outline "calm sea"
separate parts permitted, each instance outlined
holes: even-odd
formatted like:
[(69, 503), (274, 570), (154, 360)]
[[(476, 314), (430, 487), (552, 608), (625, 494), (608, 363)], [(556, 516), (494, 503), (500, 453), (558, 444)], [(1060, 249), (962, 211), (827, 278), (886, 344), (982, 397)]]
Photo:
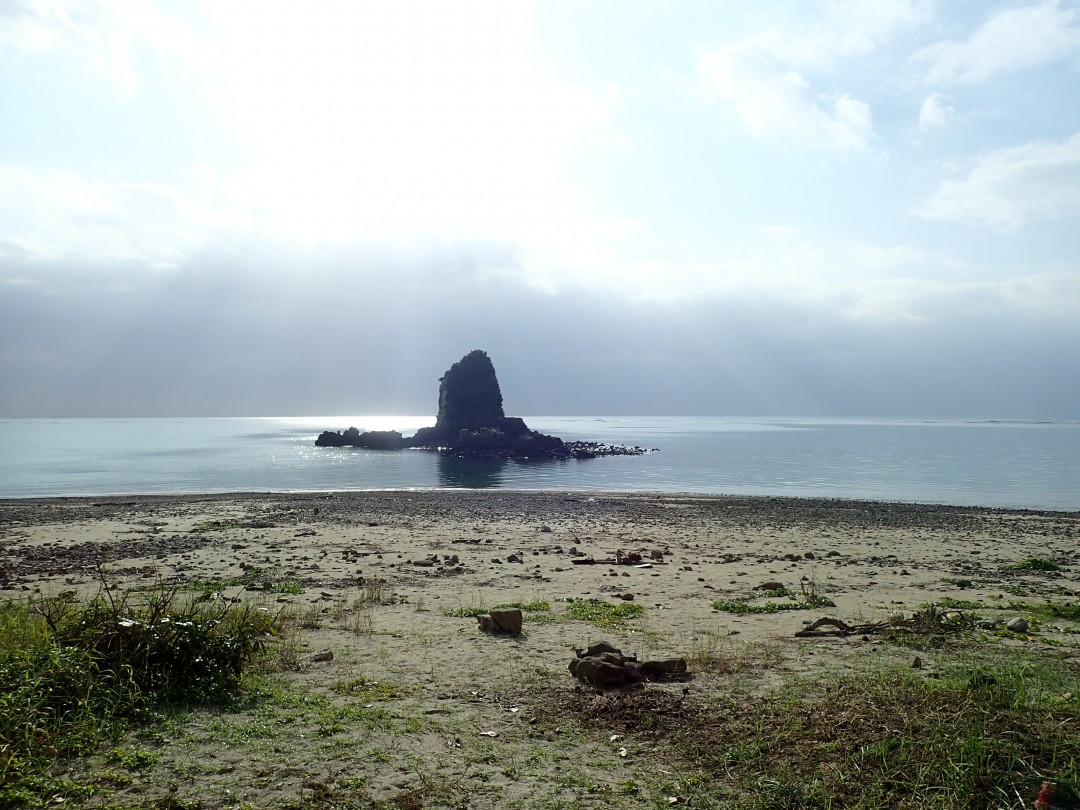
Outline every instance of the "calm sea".
[(406, 434), (435, 420), (431, 417), (307, 417), (299, 418), (253, 418), (0, 420), (0, 498), (84, 495), (443, 488), (447, 487), (677, 492), (827, 497), (1080, 511), (1080, 422), (1032, 422), (620, 417), (528, 417), (529, 427), (561, 437), (657, 448), (645, 456), (550, 462), (453, 460), (422, 451), (387, 452), (314, 447), (315, 436), (323, 429), (397, 429)]

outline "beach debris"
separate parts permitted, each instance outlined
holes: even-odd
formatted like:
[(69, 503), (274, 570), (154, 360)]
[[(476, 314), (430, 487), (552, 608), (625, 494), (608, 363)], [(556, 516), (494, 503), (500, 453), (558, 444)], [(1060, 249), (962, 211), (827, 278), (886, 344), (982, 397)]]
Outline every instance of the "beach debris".
[(916, 612), (909, 617), (901, 612), (895, 612), (886, 620), (881, 622), (851, 625), (835, 617), (826, 616), (813, 621), (794, 634), (797, 638), (818, 637), (839, 637), (857, 635), (867, 637), (871, 634), (891, 631), (924, 634), (929, 636), (932, 643), (944, 642), (945, 634), (973, 628), (977, 625), (971, 617), (956, 611), (943, 611), (935, 606), (930, 606)]
[(584, 684), (605, 688), (618, 687), (637, 684), (644, 680), (653, 681), (683, 680), (689, 677), (686, 661), (682, 658), (652, 660), (639, 663), (634, 655), (627, 656), (608, 642), (600, 641), (583, 650), (575, 648), (575, 655), (568, 667), (571, 674)]
[(493, 609), (487, 614), (477, 615), (477, 619), (480, 631), (491, 634), (502, 633), (518, 636), (522, 634), (523, 620), (522, 610), (516, 609)]
[(765, 581), (753, 587), (752, 590), (759, 591), (781, 591), (786, 589), (783, 583), (776, 581)]
[(1077, 797), (1073, 795), (1068, 791), (1049, 781), (1043, 781), (1037, 798), (1034, 805), (1037, 810), (1076, 810), (1080, 807), (1080, 803), (1076, 802)]
[[(614, 557), (601, 559), (580, 557), (571, 561), (575, 565), (618, 565), (640, 567), (650, 567), (654, 564), (665, 564), (661, 562), (657, 563), (643, 563), (643, 558), (641, 554), (636, 552), (625, 552), (621, 550), (617, 550)], [(575, 553), (575, 549), (571, 549), (571, 554)]]

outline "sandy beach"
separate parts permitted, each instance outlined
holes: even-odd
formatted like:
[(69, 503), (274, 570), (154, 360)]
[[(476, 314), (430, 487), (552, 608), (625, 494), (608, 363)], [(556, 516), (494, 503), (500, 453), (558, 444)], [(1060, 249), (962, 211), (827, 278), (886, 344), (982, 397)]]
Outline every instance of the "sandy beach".
[[(221, 583), (220, 599), (255, 599), (268, 610), (299, 615), (296, 666), (286, 675), (294, 686), (329, 696), (333, 704), (385, 709), (386, 724), (345, 723), (328, 731), (314, 715), (301, 713), (282, 744), (282, 730), (243, 744), (229, 736), (257, 715), (208, 715), (179, 735), (154, 770), (117, 790), (143, 797), (200, 786), (207, 806), (274, 806), (276, 796), (295, 796), (361, 779), (367, 796), (405, 806), (402, 795), (454, 795), (470, 807), (538, 806), (620, 806), (610, 795), (615, 786), (665, 771), (664, 750), (618, 731), (566, 734), (556, 709), (604, 700), (577, 685), (566, 669), (575, 649), (603, 639), (640, 658), (682, 656), (692, 664), (690, 680), (646, 687), (653, 699), (708, 700), (737, 686), (748, 695), (798, 673), (860, 667), (867, 659), (910, 659), (911, 649), (891, 646), (875, 635), (796, 639), (805, 624), (827, 614), (851, 623), (878, 623), (946, 599), (979, 604), (1004, 624), (1030, 605), (1080, 594), (1080, 513), (1035, 512), (827, 500), (594, 493), (523, 493), (503, 490), (84, 498), (0, 501), (0, 597), (92, 596), (103, 587), (131, 593), (162, 583)], [(797, 595), (818, 594), (835, 606), (738, 615), (714, 608), (717, 601), (742, 599), (759, 606), (762, 586), (777, 584)], [(640, 617), (608, 628), (559, 616), (576, 600), (643, 606)], [(470, 613), (506, 604), (530, 605), (519, 637), (483, 635)], [(1075, 633), (1047, 622), (1038, 627), (1039, 638), (1076, 655)], [(1056, 571), (1016, 567), (1032, 557), (1054, 562)], [(636, 565), (604, 563), (626, 553), (642, 555)], [(362, 685), (393, 684), (387, 693)]]

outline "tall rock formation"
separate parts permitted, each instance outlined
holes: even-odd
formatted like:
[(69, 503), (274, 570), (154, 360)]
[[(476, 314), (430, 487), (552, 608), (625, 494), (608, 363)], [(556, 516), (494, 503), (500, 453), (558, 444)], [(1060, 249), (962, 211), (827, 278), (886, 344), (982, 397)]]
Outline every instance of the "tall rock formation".
[(318, 446), (334, 447), (349, 446), (373, 449), (399, 449), (407, 447), (433, 449), (450, 456), (477, 458), (522, 458), (539, 459), (592, 458), (598, 455), (637, 454), (644, 452), (641, 448), (623, 448), (587, 442), (567, 443), (558, 438), (530, 430), (521, 418), (505, 416), (501, 392), (492, 361), (483, 350), (474, 350), (457, 362), (440, 378), (438, 412), (435, 426), (419, 429), (412, 438), (404, 438), (397, 431), (361, 432), (354, 427), (343, 432), (325, 431), (315, 440)]
[(448, 436), (456, 436), (459, 431), (496, 427), (505, 417), (501, 392), (493, 364), (486, 352), (475, 349), (453, 365), (440, 379), (438, 413), (435, 429)]

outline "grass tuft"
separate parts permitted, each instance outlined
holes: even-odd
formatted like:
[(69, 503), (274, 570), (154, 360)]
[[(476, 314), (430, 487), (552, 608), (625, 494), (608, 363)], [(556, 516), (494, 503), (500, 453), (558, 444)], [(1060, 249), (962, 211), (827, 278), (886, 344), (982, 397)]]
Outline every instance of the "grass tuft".
[[(261, 653), (265, 641), (276, 631), (270, 615), (251, 606), (191, 600), (172, 587), (140, 594), (138, 602), (107, 592), (85, 604), (54, 598), (0, 603), (0, 807), (32, 806), (78, 797), (84, 787), (50, 776), (50, 764), (58, 759), (89, 752), (106, 740), (117, 738), (129, 724), (147, 719), (155, 706), (221, 698), (238, 687), (245, 665)], [(141, 757), (134, 755), (122, 765), (136, 765)]]
[(585, 600), (581, 599), (569, 603), (564, 615), (569, 619), (587, 622), (607, 631), (617, 631), (625, 628), (628, 622), (640, 618), (644, 613), (645, 609), (642, 605), (632, 602), (609, 603), (594, 599)]
[[(823, 607), (835, 607), (835, 602), (819, 593), (815, 583), (802, 583), (801, 592), (797, 594), (787, 588), (761, 592), (747, 596), (715, 601), (711, 604), (714, 610), (737, 615), (754, 614), (769, 614), (794, 610), (805, 610)], [(788, 602), (756, 602), (757, 599), (788, 598)]]
[(1014, 569), (1050, 572), (1056, 572), (1061, 570), (1060, 566), (1053, 562), (1044, 558), (1034, 557), (1030, 557), (1009, 567)]

